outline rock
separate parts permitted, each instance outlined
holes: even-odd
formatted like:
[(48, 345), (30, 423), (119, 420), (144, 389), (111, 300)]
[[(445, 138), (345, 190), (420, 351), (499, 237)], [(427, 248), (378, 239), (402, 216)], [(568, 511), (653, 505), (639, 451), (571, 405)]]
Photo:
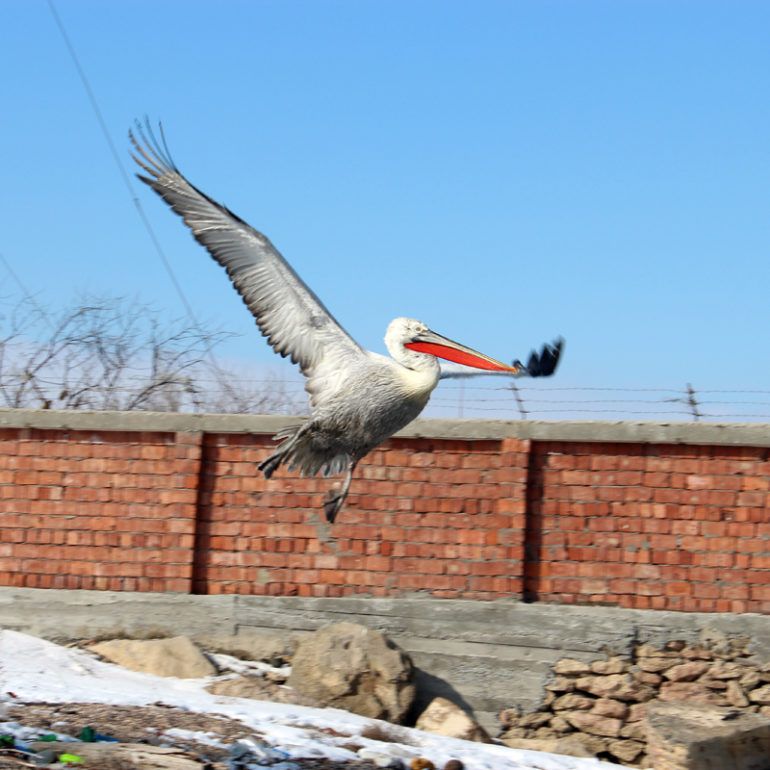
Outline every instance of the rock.
[(609, 717), (605, 717), (591, 712), (579, 711), (575, 712), (563, 712), (563, 718), (579, 731), (599, 736), (608, 737), (618, 737), (623, 724), (621, 720)]
[(572, 732), (574, 728), (561, 716), (557, 715), (552, 717), (549, 723), (550, 729), (558, 733)]
[(643, 720), (638, 722), (628, 723), (624, 725), (620, 732), (620, 737), (628, 739), (632, 739), (643, 742), (646, 742), (646, 726)]
[(674, 649), (659, 649), (649, 644), (640, 644), (635, 649), (635, 654), (637, 659), (642, 658), (656, 657), (671, 658), (678, 658), (682, 647), (678, 650)]
[(212, 683), (206, 689), (213, 694), (234, 697), (247, 698), (299, 705), (318, 707), (319, 703), (311, 698), (298, 693), (291, 688), (279, 686), (261, 677), (253, 676), (240, 676), (230, 679), (223, 679)]
[(625, 701), (635, 701), (639, 702), (648, 700), (654, 696), (654, 691), (649, 687), (638, 682), (629, 674), (612, 674), (614, 675), (585, 677), (576, 680), (575, 685), (579, 690), (583, 690), (599, 697), (613, 698)]
[(418, 758), (412, 759), (409, 765), (410, 770), (435, 770), (435, 766), (433, 762), (428, 759), (420, 757)]
[[(494, 742), (485, 730), (474, 719), (458, 706), (445, 698), (438, 697), (433, 699), (416, 721), (416, 728), (431, 733), (466, 740), (488, 743)], [(527, 717), (522, 717), (520, 724), (524, 728), (523, 720)], [(543, 715), (544, 721), (548, 721), (548, 715)]]
[(644, 744), (640, 742), (632, 740), (618, 740), (609, 742), (608, 749), (616, 758), (624, 762), (633, 762), (644, 752), (645, 748)]
[(594, 757), (595, 753), (586, 745), (588, 741), (583, 740), (583, 736), (569, 735), (562, 737), (546, 739), (516, 738), (508, 740), (502, 739), (503, 743), (511, 748), (523, 749), (579, 757)]
[(682, 650), (681, 653), (682, 657), (689, 660), (714, 660), (714, 655), (710, 650), (699, 647), (689, 647)]
[(708, 674), (710, 678), (721, 680), (739, 679), (746, 671), (745, 667), (733, 662), (728, 662), (718, 661), (710, 667)]
[(573, 692), (576, 688), (576, 680), (567, 678), (566, 676), (557, 676), (544, 686), (547, 691), (558, 692)]
[(686, 641), (682, 640), (671, 640), (666, 642), (664, 646), (664, 650), (669, 651), (681, 652), (687, 645)]
[(748, 770), (758, 770), (767, 767), (767, 759), (770, 754), (770, 720), (760, 715), (736, 710), (686, 704), (656, 703), (650, 705), (647, 720), (647, 763), (657, 770)]
[(545, 712), (533, 712), (522, 716), (519, 721), (519, 726), (527, 728), (536, 728), (548, 723), (550, 721), (552, 714)]
[(758, 686), (762, 680), (761, 678), (761, 674), (755, 670), (749, 670), (740, 678), (739, 682), (742, 687), (746, 689), (752, 689)]
[(624, 720), (628, 714), (629, 708), (627, 704), (617, 700), (606, 698), (601, 698), (594, 701), (591, 713)]
[(631, 704), (629, 708), (629, 712), (626, 718), (626, 722), (634, 722), (642, 720), (646, 717), (647, 709), (647, 703), (640, 703), (638, 704)]
[(464, 770), (464, 765), (461, 761), (454, 759), (447, 762), (444, 766), (443, 770)]
[(633, 673), (634, 679), (642, 684), (648, 685), (654, 687), (658, 687), (663, 680), (663, 678), (660, 674), (642, 671), (637, 671)]
[(608, 744), (608, 740), (599, 736), (582, 733), (582, 734), (571, 736), (573, 735), (567, 736), (577, 738), (580, 742), (591, 755), (595, 757), (607, 750)]
[(692, 661), (676, 665), (666, 670), (662, 675), (670, 681), (679, 682), (690, 682), (695, 680), (703, 674), (709, 667), (709, 663), (702, 661)]
[(268, 632), (258, 632), (257, 631), (234, 635), (217, 635), (196, 636), (194, 640), (201, 648), (209, 652), (227, 654), (244, 660), (263, 661), (275, 666), (280, 666), (290, 661), (298, 644), (300, 638), (299, 634), (288, 632), (279, 634)]
[(768, 684), (753, 690), (748, 695), (748, 697), (751, 702), (763, 706), (770, 705), (770, 684)]
[(498, 719), (503, 727), (509, 727), (517, 725), (522, 715), (521, 709), (518, 707), (511, 707), (500, 711), (498, 715)]
[(651, 673), (660, 673), (677, 665), (681, 665), (684, 661), (678, 657), (646, 657), (638, 660), (636, 665), (640, 670)]
[(510, 740), (516, 740), (529, 737), (529, 729), (518, 727), (511, 727), (500, 734), (499, 738), (504, 743)]
[(83, 760), (83, 767), (102, 767), (121, 768), (121, 770), (204, 770), (204, 764), (190, 756), (186, 751), (177, 748), (161, 747), (137, 743), (87, 742), (60, 742), (35, 742), (30, 745), (36, 751), (53, 751), (57, 756), (63, 753), (76, 755)]
[(658, 692), (658, 700), (666, 702), (686, 702), (705, 705), (726, 705), (726, 700), (718, 693), (710, 690), (700, 682), (664, 682), (661, 686)]
[(743, 689), (738, 682), (734, 680), (730, 680), (727, 685), (725, 696), (731, 706), (742, 708), (751, 705)]
[(591, 664), (591, 671), (596, 674), (608, 675), (611, 674), (620, 674), (626, 672), (628, 669), (628, 663), (621, 658), (616, 657), (603, 661), (597, 661)]
[(711, 690), (720, 691), (726, 691), (727, 687), (727, 682), (723, 680), (710, 679), (707, 675), (698, 679), (699, 683)]
[(596, 700), (592, 698), (574, 693), (568, 693), (557, 698), (552, 705), (553, 711), (570, 710), (588, 710), (593, 706)]
[(402, 722), (414, 698), (415, 689), (412, 679), (413, 668), (410, 658), (381, 632), (356, 624), (344, 622), (327, 626), (301, 639), (292, 660), (292, 672), (287, 683), (298, 692), (324, 705), (348, 710), (361, 715), (396, 722)]
[(591, 665), (585, 662), (573, 659), (564, 658), (558, 661), (554, 664), (553, 669), (554, 674), (569, 676), (579, 676), (586, 675), (591, 673)]
[(110, 661), (130, 670), (167, 677), (190, 678), (198, 678), (215, 675), (217, 670), (194, 643), (186, 636), (152, 640), (111, 640), (90, 645), (89, 649)]

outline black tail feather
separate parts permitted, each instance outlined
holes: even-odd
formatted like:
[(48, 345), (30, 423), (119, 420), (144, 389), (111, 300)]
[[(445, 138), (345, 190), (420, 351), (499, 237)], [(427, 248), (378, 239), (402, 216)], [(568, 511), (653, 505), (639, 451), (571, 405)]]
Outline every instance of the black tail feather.
[(544, 377), (551, 376), (555, 371), (559, 363), (564, 345), (564, 339), (560, 337), (551, 344), (544, 344), (539, 354), (535, 349), (531, 353), (526, 366), (516, 359), (512, 365), (521, 367), (526, 370), (527, 374), (532, 377)]

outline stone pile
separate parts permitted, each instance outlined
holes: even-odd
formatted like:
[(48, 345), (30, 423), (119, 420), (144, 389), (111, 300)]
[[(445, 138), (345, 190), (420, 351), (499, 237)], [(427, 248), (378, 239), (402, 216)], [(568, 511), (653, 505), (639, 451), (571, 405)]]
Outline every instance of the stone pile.
[(617, 656), (589, 662), (565, 658), (555, 663), (544, 701), (537, 712), (523, 713), (517, 709), (505, 709), (500, 715), (502, 726), (501, 740), (509, 746), (551, 751), (579, 756), (593, 756), (632, 766), (645, 767), (648, 753), (646, 711), (652, 701), (720, 706), (770, 717), (770, 664), (759, 664), (750, 656), (747, 639), (731, 639), (689, 645), (682, 641), (670, 641), (661, 647), (644, 644), (636, 646), (633, 660)]

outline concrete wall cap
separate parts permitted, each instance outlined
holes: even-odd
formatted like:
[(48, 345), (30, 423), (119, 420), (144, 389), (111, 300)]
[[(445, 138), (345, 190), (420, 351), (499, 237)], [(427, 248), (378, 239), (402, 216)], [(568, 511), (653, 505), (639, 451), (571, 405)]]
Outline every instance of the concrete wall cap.
[[(725, 446), (770, 446), (770, 423), (727, 423), (600, 421), (464, 420), (426, 419), (415, 421), (398, 433), (397, 437), (414, 438), (470, 440), (498, 440), (506, 438), (540, 441), (679, 444)], [(284, 427), (302, 422), (302, 417), (272, 415), (162, 413), (158, 412), (98, 412), (16, 409), (0, 409), (0, 428), (10, 428), (75, 431), (117, 431), (273, 434)]]

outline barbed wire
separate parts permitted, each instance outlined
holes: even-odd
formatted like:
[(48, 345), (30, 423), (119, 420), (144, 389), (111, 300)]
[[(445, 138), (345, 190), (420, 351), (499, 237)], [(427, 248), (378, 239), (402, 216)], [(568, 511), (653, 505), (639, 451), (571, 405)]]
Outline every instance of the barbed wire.
[[(522, 386), (478, 385), (466, 387), (442, 383), (431, 400), (426, 416), (437, 415), (464, 418), (479, 416), (526, 420), (552, 417), (558, 414), (562, 418), (606, 415), (615, 419), (645, 417), (677, 417), (682, 420), (770, 420), (770, 399), (745, 399), (745, 395), (770, 395), (770, 390), (740, 387), (696, 390), (692, 386), (668, 387), (580, 386)], [(304, 381), (298, 378), (269, 376), (233, 376), (229, 381), (232, 386), (264, 391), (279, 390), (291, 397), (304, 398)], [(103, 387), (104, 392), (129, 393), (146, 380), (146, 374), (137, 373), (126, 376), (123, 382)], [(222, 383), (208, 375), (191, 373), (190, 380), (199, 391), (217, 392)], [(53, 379), (40, 379), (41, 384), (54, 388), (61, 384)], [(600, 397), (599, 393), (607, 393), (608, 397)], [(703, 398), (710, 395), (720, 396), (716, 398)]]

